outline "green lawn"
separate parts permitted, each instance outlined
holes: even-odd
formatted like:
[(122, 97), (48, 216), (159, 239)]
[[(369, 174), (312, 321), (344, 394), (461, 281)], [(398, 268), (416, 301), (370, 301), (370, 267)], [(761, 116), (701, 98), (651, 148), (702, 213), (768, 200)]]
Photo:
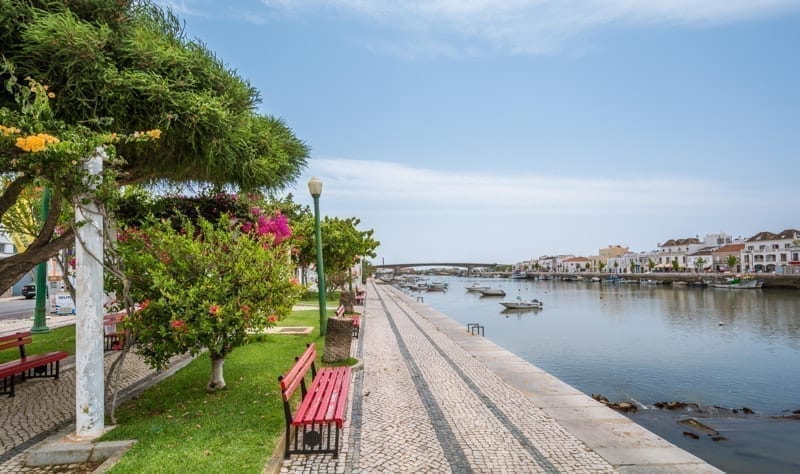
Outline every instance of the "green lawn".
[(284, 430), (283, 407), (277, 377), (288, 370), (308, 342), (316, 342), (321, 353), (324, 340), (319, 339), (317, 310), (296, 311), (278, 324), (285, 326), (312, 326), (316, 328), (311, 335), (257, 335), (251, 343), (235, 349), (226, 360), (224, 373), (227, 389), (210, 395), (204, 391), (210, 370), (208, 355), (202, 355), (182, 370), (117, 409), (118, 427), (105, 436), (104, 440), (138, 439), (137, 443), (112, 470), (116, 473), (169, 472), (218, 473), (260, 473)]
[[(25, 346), (26, 355), (31, 355), (62, 350), (74, 355), (75, 349), (75, 326), (66, 326), (54, 329), (47, 333), (31, 335), (33, 342)], [(0, 351), (0, 363), (19, 358), (19, 350), (16, 348)]]

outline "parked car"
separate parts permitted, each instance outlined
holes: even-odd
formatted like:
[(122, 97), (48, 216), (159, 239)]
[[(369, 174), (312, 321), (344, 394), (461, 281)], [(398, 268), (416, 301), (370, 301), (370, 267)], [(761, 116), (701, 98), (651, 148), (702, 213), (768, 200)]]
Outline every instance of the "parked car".
[(23, 296), (27, 299), (31, 299), (35, 297), (36, 295), (36, 285), (32, 284), (28, 284), (30, 285), (24, 285), (22, 288), (21, 292)]

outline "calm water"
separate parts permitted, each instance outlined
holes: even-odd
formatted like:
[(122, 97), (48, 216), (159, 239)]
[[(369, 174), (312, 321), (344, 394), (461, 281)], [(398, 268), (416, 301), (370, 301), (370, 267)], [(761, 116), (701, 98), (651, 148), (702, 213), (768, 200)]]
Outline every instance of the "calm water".
[[(669, 286), (614, 285), (603, 283), (497, 279), (481, 280), (482, 284), (505, 289), (506, 298), (486, 297), (464, 290), (476, 279), (433, 278), (450, 283), (448, 293), (424, 293), (424, 302), (462, 323), (477, 322), (485, 326), (486, 337), (587, 394), (599, 393), (614, 401), (632, 400), (652, 409), (639, 410), (632, 418), (662, 436), (728, 472), (800, 472), (800, 421), (785, 421), (772, 418), (800, 408), (800, 291), (673, 288)], [(682, 436), (684, 429), (676, 420), (690, 416), (651, 408), (654, 402), (674, 400), (730, 408), (750, 407), (757, 415), (740, 418), (724, 416), (697, 419), (717, 429), (727, 440), (714, 442), (707, 438), (695, 440)], [(519, 295), (526, 299), (537, 298), (544, 302), (543, 310), (504, 312), (499, 302)]]

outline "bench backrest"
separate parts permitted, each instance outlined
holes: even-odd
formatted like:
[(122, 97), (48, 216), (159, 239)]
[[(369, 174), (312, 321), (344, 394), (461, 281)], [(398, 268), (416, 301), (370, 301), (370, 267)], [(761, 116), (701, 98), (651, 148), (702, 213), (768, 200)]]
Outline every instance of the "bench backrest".
[(336, 313), (336, 317), (341, 317), (344, 315), (345, 311), (345, 307), (342, 305), (341, 305), (337, 308)]
[(19, 348), (21, 358), (25, 358), (24, 345), (32, 343), (31, 332), (27, 331), (3, 336), (0, 336), (0, 350), (9, 349), (15, 347)]
[(104, 325), (111, 325), (115, 324), (120, 323), (124, 320), (127, 315), (127, 311), (120, 311), (115, 313), (109, 313), (104, 315), (103, 320)]
[(303, 355), (297, 357), (294, 365), (287, 374), (278, 377), (283, 397), (284, 402), (288, 402), (295, 390), (300, 387), (302, 392), (302, 396), (305, 396), (306, 389), (305, 384), (305, 376), (310, 367), (312, 371), (312, 378), (316, 376), (316, 368), (314, 363), (316, 358), (315, 343), (310, 343)]

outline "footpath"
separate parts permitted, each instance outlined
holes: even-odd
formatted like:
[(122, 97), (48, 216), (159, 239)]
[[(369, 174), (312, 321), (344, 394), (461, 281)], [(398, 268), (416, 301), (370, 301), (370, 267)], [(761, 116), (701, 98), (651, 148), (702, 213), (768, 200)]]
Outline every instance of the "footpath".
[(670, 443), (485, 338), (468, 332), (464, 326), (411, 298), (395, 288), (370, 282), (361, 322), (361, 336), (353, 342), (352, 354), (363, 363), (363, 368), (354, 372), (343, 448), (338, 460), (329, 455), (295, 455), (281, 464), (280, 473), (452, 472), (456, 473), (487, 472), (583, 472), (664, 473), (669, 472), (716, 473), (721, 471)]
[[(457, 473), (535, 472), (540, 473), (667, 473), (717, 473), (721, 471), (675, 446), (485, 338), (468, 332), (464, 326), (389, 286), (370, 282), (362, 314), (360, 337), (352, 339), (351, 354), (361, 361), (354, 370), (340, 456), (334, 460), (331, 455), (296, 455), (282, 461), (280, 448), (264, 468), (264, 472), (299, 473), (416, 473), (420, 472)], [(74, 370), (67, 359), (57, 384), (50, 379), (32, 380), (18, 386), (17, 397), (0, 397), (0, 472), (19, 473), (88, 472), (85, 465), (28, 468), (23, 465), (26, 452), (53, 435), (74, 431)], [(170, 374), (156, 373), (130, 355), (122, 374), (123, 400)], [(68, 322), (69, 316), (57, 316), (49, 327)], [(116, 352), (105, 355), (107, 366), (116, 356)], [(23, 326), (11, 330), (28, 329), (32, 321), (22, 321)]]

